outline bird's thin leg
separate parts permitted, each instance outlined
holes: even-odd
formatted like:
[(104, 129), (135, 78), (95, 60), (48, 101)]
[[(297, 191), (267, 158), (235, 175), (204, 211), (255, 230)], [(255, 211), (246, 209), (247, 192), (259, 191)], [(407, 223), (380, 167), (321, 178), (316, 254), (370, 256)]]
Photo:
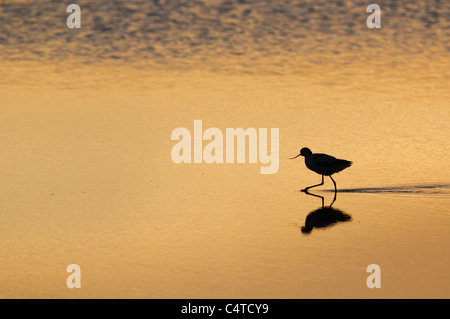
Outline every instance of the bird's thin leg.
[(336, 184), (334, 180), (331, 176), (332, 175), (329, 176), (333, 183), (335, 188), (335, 194), (337, 192), (337, 188)]
[(336, 200), (337, 194), (337, 190), (335, 189), (334, 197), (333, 200), (329, 206), (331, 209), (331, 207)]
[(322, 204), (322, 208), (324, 208), (324, 197), (316, 194), (311, 193), (307, 190), (303, 192), (306, 193), (304, 194), (310, 195), (312, 196), (321, 198)]
[(324, 184), (324, 175), (322, 175), (322, 181), (321, 183), (316, 185), (310, 186), (302, 190), (302, 192), (306, 192), (310, 189), (315, 187), (320, 186)]

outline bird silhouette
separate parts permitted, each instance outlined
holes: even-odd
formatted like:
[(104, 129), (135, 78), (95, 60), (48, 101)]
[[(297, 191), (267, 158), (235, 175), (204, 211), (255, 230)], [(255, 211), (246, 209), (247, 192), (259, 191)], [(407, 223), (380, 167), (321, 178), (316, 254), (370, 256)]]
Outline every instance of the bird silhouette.
[(331, 175), (341, 171), (351, 166), (353, 162), (346, 160), (342, 159), (338, 159), (332, 156), (326, 154), (316, 153), (312, 153), (309, 148), (303, 147), (298, 155), (289, 159), (294, 159), (300, 156), (305, 156), (305, 164), (307, 168), (321, 175), (322, 175), (322, 181), (320, 184), (309, 186), (301, 191), (306, 192), (310, 189), (314, 187), (320, 186), (324, 184), (324, 176), (329, 176), (333, 183), (336, 191), (337, 191), (337, 187), (335, 182)]
[(313, 211), (308, 214), (305, 220), (305, 225), (301, 227), (301, 231), (305, 234), (309, 234), (314, 228), (323, 228), (332, 226), (340, 222), (345, 222), (351, 220), (351, 216), (338, 209), (333, 208), (331, 207), (322, 207), (317, 209)]

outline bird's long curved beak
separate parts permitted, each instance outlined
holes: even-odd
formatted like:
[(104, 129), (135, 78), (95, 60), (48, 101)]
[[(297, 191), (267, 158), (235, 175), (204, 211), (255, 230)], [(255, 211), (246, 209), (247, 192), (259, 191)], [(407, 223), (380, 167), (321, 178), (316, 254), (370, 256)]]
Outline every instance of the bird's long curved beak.
[(299, 154), (296, 156), (288, 159), (294, 159), (301, 155), (302, 154)]

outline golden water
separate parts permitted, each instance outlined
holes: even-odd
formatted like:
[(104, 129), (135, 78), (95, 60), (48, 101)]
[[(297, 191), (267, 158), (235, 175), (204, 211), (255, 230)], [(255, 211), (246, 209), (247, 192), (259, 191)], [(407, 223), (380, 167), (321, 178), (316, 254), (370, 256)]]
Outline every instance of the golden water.
[[(166, 1), (121, 3), (121, 10), (80, 1), (83, 28), (72, 31), (65, 26), (65, 6), (45, 1), (28, 2), (8, 1), (1, 4), (0, 70), (0, 298), (314, 298), (449, 297), (450, 190), (449, 65), (448, 5), (435, 1), (413, 1), (407, 5), (382, 5), (382, 29), (370, 31), (365, 24), (366, 12), (362, 1), (346, 1), (328, 6), (326, 1), (239, 2), (176, 2)], [(204, 128), (280, 128), (280, 169), (275, 175), (260, 175), (260, 164), (174, 164), (171, 159), (171, 131), (179, 126), (193, 130), (194, 119), (202, 119)], [(334, 176), (340, 191), (332, 207), (350, 216), (351, 220), (301, 233), (308, 215), (322, 206), (321, 199), (298, 192), (303, 188), (320, 182), (320, 176), (306, 169), (302, 158), (288, 160), (303, 147), (353, 161), (353, 166)], [(80, 264), (82, 289), (66, 288), (67, 264)], [(377, 263), (381, 268), (381, 289), (368, 289), (366, 266)], [(332, 182), (327, 178), (324, 186), (310, 191), (325, 197), (325, 207), (333, 201)], [(30, 17), (18, 15), (24, 7), (31, 10)]]

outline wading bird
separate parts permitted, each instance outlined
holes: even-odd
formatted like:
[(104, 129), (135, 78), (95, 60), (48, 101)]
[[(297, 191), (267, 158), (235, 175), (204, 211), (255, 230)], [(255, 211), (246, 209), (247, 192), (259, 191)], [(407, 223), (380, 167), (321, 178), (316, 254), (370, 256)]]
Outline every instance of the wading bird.
[(305, 156), (305, 164), (307, 168), (321, 175), (322, 175), (322, 182), (316, 185), (310, 186), (301, 191), (306, 192), (310, 189), (314, 187), (320, 186), (324, 184), (324, 176), (329, 176), (333, 183), (335, 188), (335, 192), (337, 192), (336, 184), (334, 180), (331, 176), (333, 174), (341, 171), (351, 166), (352, 163), (353, 162), (341, 159), (336, 159), (335, 157), (325, 154), (316, 153), (312, 153), (309, 148), (302, 148), (297, 156), (289, 159), (294, 159), (300, 156)]

